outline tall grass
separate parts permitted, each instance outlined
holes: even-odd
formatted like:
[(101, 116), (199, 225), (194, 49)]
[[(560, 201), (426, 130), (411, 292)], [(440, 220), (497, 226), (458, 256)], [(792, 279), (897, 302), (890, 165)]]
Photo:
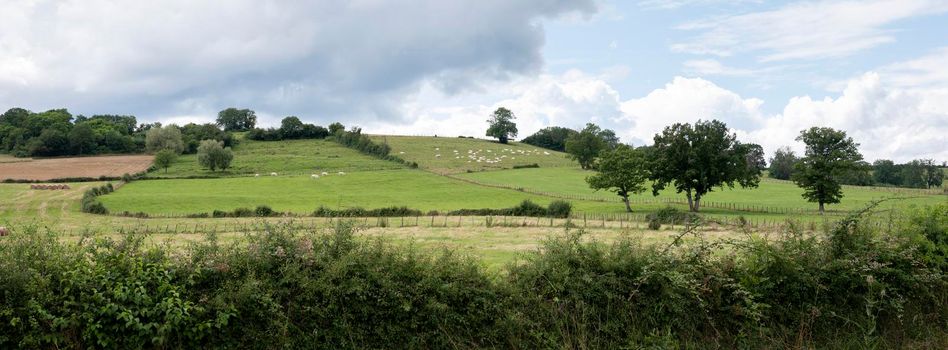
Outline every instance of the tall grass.
[(618, 348), (853, 348), (898, 347), (943, 348), (948, 344), (948, 286), (945, 255), (948, 245), (948, 204), (916, 211), (906, 225), (883, 230), (860, 224), (862, 212), (814, 237), (790, 227), (778, 237), (747, 236), (733, 241), (675, 240), (676, 246), (648, 246), (629, 238), (610, 245), (588, 241), (581, 230), (550, 238), (543, 247), (500, 272), (485, 271), (478, 262), (449, 251), (432, 254), (378, 240), (357, 238), (355, 225), (343, 222), (329, 231), (301, 233), (276, 224), (239, 242), (221, 243), (214, 235), (184, 248), (145, 245), (142, 235), (129, 234), (119, 239), (84, 237), (79, 242), (63, 242), (57, 234), (34, 228), (19, 228), (0, 242), (0, 348)]

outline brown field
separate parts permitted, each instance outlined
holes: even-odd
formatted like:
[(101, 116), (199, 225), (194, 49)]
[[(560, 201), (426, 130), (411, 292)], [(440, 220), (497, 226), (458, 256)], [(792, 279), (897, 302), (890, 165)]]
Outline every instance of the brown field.
[(152, 163), (153, 157), (149, 155), (123, 155), (121, 156), (109, 156), (39, 159), (15, 162), (0, 162), (0, 180), (6, 179), (27, 180), (47, 180), (59, 178), (76, 178), (80, 177), (97, 178), (101, 176), (121, 176), (126, 173), (133, 174), (146, 170)]

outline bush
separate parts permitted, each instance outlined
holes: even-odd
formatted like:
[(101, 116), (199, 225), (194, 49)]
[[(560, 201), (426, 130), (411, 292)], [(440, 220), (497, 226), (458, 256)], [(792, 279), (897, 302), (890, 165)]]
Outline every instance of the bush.
[(680, 210), (670, 206), (668, 206), (646, 216), (646, 218), (651, 228), (654, 222), (658, 226), (652, 229), (657, 229), (662, 224), (666, 224), (677, 225), (691, 223), (700, 223), (701, 218), (698, 214)]
[(572, 206), (570, 202), (563, 200), (553, 200), (548, 206), (548, 212), (549, 216), (556, 218), (566, 218), (570, 216), (572, 210)]
[(256, 207), (254, 211), (255, 216), (260, 217), (268, 217), (273, 216), (276, 214), (273, 210), (273, 209), (268, 206), (264, 205), (263, 205)]
[(536, 163), (531, 164), (515, 165), (511, 168), (514, 169), (533, 168), (540, 168), (540, 166)]

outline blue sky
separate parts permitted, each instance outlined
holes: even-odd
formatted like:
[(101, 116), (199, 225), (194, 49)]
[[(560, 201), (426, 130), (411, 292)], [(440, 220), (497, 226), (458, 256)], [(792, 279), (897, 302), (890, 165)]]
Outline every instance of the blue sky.
[(742, 141), (761, 144), (768, 154), (785, 145), (801, 153), (804, 146), (794, 139), (804, 127), (827, 126), (845, 130), (859, 143), (867, 159), (891, 158), (900, 162), (923, 157), (948, 162), (948, 0), (785, 1), (739, 0), (482, 0), (478, 1), (280, 0), (171, 0), (144, 3), (115, 0), (8, 0), (0, 14), (0, 110), (18, 106), (34, 110), (69, 108), (74, 114), (134, 114), (141, 120), (168, 123), (211, 122), (220, 109), (233, 106), (257, 110), (262, 126), (273, 126), (290, 114), (320, 125), (338, 121), (377, 133), (484, 136), (488, 114), (502, 105), (515, 111), (521, 138), (551, 125), (579, 128), (591, 121), (615, 130), (625, 143), (650, 144), (653, 135), (671, 123), (713, 118), (725, 121)]

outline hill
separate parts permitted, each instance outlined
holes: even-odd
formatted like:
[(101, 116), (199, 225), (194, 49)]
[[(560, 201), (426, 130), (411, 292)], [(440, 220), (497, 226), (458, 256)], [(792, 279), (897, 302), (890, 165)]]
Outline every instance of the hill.
[(418, 163), (421, 168), (437, 173), (450, 174), (478, 171), (510, 169), (516, 166), (526, 166), (535, 164), (542, 168), (553, 167), (559, 168), (578, 167), (575, 162), (566, 158), (566, 154), (516, 142), (505, 144), (483, 139), (438, 137), (372, 135), (372, 141), (388, 144), (392, 150), (391, 154)]

